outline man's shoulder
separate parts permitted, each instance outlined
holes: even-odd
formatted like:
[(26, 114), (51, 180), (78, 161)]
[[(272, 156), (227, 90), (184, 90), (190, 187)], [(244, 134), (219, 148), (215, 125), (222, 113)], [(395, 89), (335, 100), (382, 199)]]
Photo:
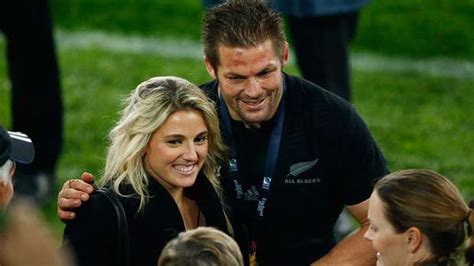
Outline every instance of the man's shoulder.
[(302, 78), (290, 75), (286, 75), (286, 81), (288, 92), (288, 104), (289, 108), (294, 110), (303, 114), (308, 114), (329, 115), (329, 116), (345, 114), (352, 112), (353, 108), (351, 104), (340, 97), (316, 84)]
[(347, 102), (340, 97), (317, 84), (303, 78), (291, 75), (285, 74), (286, 83), (289, 93), (295, 95), (300, 96), (300, 95), (304, 96), (308, 96), (317, 98), (321, 100), (341, 102)]
[(211, 100), (216, 101), (218, 97), (218, 85), (216, 80), (212, 80), (214, 81), (207, 82), (199, 86), (204, 92)]

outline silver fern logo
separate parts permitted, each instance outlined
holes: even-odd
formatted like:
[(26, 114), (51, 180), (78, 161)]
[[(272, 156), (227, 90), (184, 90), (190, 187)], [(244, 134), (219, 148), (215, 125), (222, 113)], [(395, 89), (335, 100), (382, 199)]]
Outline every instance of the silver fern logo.
[(319, 159), (320, 158), (316, 158), (316, 159), (311, 161), (303, 162), (296, 163), (290, 166), (290, 170), (288, 175), (287, 175), (285, 180), (285, 184), (309, 184), (318, 183), (321, 181), (320, 178), (314, 177), (316, 178), (298, 178), (301, 174), (313, 168), (317, 163)]

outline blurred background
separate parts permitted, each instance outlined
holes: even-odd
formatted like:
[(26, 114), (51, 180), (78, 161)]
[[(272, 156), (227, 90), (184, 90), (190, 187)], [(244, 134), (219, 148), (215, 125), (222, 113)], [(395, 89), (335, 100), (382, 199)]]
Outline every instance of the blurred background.
[[(451, 178), (460, 188), (466, 200), (474, 197), (474, 33), (474, 0), (439, 0), (431, 1), (409, 0), (373, 1), (361, 11), (357, 36), (351, 48), (352, 101), (365, 120), (383, 150), (391, 170), (406, 168), (431, 168)], [(164, 75), (181, 76), (197, 84), (209, 80), (202, 61), (200, 38), (201, 15), (204, 11), (200, 0), (50, 0), (50, 7), (52, 12), (61, 77), (64, 107), (64, 144), (57, 171), (58, 186), (66, 179), (77, 178), (86, 170), (100, 177), (104, 163), (107, 134), (118, 115), (121, 99), (140, 82), (153, 76)], [(4, 39), (0, 38), (0, 124), (11, 128), (10, 89), (6, 63), (4, 59), (6, 44)], [(60, 240), (63, 225), (56, 217), (56, 200), (54, 197), (44, 208), (45, 216)], [(299, 71), (293, 59), (286, 72), (299, 75)]]

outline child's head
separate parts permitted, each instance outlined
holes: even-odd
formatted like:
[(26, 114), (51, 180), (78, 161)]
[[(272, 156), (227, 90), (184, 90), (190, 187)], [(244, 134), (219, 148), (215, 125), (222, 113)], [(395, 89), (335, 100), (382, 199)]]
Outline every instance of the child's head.
[(163, 250), (159, 259), (158, 264), (160, 266), (194, 265), (201, 266), (227, 265), (232, 266), (240, 266), (244, 265), (242, 255), (236, 242), (231, 237), (216, 229), (209, 227), (198, 227), (198, 228), (181, 233), (167, 244)]

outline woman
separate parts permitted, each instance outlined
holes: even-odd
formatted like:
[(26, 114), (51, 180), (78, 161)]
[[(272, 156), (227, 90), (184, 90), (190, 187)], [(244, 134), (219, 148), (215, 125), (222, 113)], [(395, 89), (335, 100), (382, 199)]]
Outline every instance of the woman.
[(395, 265), (473, 265), (474, 241), (472, 235), (472, 228), (474, 224), (474, 215), (471, 208), (464, 201), (458, 189), (445, 177), (435, 172), (428, 170), (405, 170), (390, 174), (377, 182), (369, 201), (369, 208), (368, 217), (371, 225), (365, 235), (366, 239), (372, 242), (374, 248), (377, 252), (377, 264), (386, 266)]
[[(232, 230), (222, 206), (220, 186), (217, 175), (219, 163), (223, 160), (224, 147), (220, 135), (218, 117), (212, 104), (198, 87), (183, 79), (174, 77), (155, 77), (138, 85), (128, 98), (121, 118), (109, 134), (110, 141), (104, 175), (101, 181), (102, 186), (109, 186), (119, 197), (127, 215), (132, 265), (156, 265), (160, 253), (165, 244), (180, 232), (205, 225), (216, 227), (230, 234)], [(78, 209), (77, 218), (67, 223), (64, 233), (65, 244), (72, 247), (79, 265), (119, 265), (117, 250), (117, 217), (111, 204), (105, 197), (99, 194), (93, 194), (91, 199)]]

